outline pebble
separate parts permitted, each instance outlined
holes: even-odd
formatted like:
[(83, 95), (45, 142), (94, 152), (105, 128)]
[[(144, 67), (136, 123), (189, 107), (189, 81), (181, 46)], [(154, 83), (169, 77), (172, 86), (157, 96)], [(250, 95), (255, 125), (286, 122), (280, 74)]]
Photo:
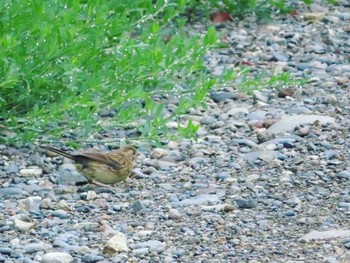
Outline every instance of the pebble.
[(59, 175), (56, 179), (58, 184), (63, 185), (75, 185), (85, 183), (87, 182), (86, 178), (83, 176), (78, 172), (77, 171), (74, 164), (69, 163), (65, 163), (61, 165), (58, 170)]
[(201, 205), (207, 203), (217, 203), (219, 202), (219, 198), (217, 195), (203, 194), (204, 195), (199, 195), (192, 198), (182, 200), (178, 202), (173, 202), (170, 204), (174, 207), (178, 207), (178, 206), (182, 207), (191, 206), (196, 206)]
[(333, 230), (321, 231), (317, 231), (315, 230), (308, 233), (301, 237), (301, 239), (308, 242), (312, 240), (327, 240), (337, 238), (346, 238), (350, 237), (350, 230), (334, 229)]
[(35, 167), (31, 168), (21, 169), (19, 172), (20, 175), (25, 176), (38, 176), (42, 175), (43, 172), (42, 169), (41, 169), (37, 167)]
[(249, 209), (254, 208), (258, 205), (257, 204), (256, 200), (250, 199), (238, 199), (236, 200), (236, 204), (237, 204), (239, 208)]
[[(43, 255), (43, 256), (41, 260), (42, 263), (69, 263), (73, 262), (74, 259), (70, 254), (62, 252), (50, 252)], [(88, 261), (83, 261), (86, 262)]]
[(14, 187), (7, 187), (5, 188), (0, 188), (0, 196), (8, 197), (9, 196), (22, 196), (27, 194), (29, 194), (21, 189)]
[(126, 236), (122, 233), (121, 232), (117, 232), (105, 245), (103, 249), (103, 253), (106, 254), (108, 254), (110, 256), (114, 255), (116, 253), (123, 252), (127, 252), (128, 250), (127, 240)]
[(16, 227), (21, 230), (25, 231), (29, 231), (33, 229), (34, 229), (35, 225), (35, 222), (26, 222), (16, 218), (15, 217), (14, 222), (15, 227)]
[(24, 245), (20, 247), (25, 251), (25, 253), (31, 254), (36, 253), (40, 251), (45, 251), (51, 249), (52, 247), (51, 245), (43, 242), (38, 242), (34, 243), (24, 244)]
[(210, 97), (216, 102), (220, 102), (226, 100), (235, 100), (237, 99), (237, 95), (231, 92), (214, 92), (210, 94)]
[(11, 163), (7, 168), (7, 171), (5, 171), (9, 174), (14, 174), (19, 172), (19, 165), (15, 163)]
[(51, 216), (60, 218), (61, 219), (67, 219), (71, 216), (68, 214), (67, 213), (67, 212), (61, 209), (57, 209), (59, 210), (55, 210), (51, 212)]
[(327, 116), (307, 115), (299, 115), (295, 116), (291, 116), (285, 117), (268, 128), (268, 131), (274, 134), (276, 134), (286, 132), (292, 130), (296, 127), (302, 125), (311, 124), (317, 121), (321, 124), (331, 124), (335, 123), (335, 119), (332, 117)]

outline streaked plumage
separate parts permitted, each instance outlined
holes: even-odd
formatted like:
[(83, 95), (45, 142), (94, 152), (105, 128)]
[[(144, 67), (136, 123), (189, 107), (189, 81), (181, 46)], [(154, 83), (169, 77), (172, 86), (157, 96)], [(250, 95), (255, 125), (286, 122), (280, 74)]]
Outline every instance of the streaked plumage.
[(59, 149), (49, 146), (39, 146), (42, 148), (73, 160), (75, 161), (77, 169), (89, 182), (99, 182), (105, 184), (114, 184), (127, 179), (130, 174), (133, 167), (133, 163), (136, 158), (137, 152), (134, 146), (126, 146), (116, 150), (107, 153), (93, 152), (68, 153)]

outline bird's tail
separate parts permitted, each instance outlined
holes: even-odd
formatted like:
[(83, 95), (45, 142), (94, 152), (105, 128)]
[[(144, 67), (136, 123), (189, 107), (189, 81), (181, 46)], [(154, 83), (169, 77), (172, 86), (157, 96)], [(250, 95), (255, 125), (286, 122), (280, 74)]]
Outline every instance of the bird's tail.
[(38, 146), (43, 149), (47, 150), (60, 155), (70, 159), (75, 160), (75, 156), (73, 156), (73, 155), (59, 149), (49, 146), (43, 145)]

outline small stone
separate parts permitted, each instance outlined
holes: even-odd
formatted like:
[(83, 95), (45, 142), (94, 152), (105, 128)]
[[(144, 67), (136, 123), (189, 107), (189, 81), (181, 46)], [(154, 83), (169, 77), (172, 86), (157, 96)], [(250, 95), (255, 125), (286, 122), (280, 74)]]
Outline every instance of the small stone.
[(337, 238), (345, 238), (350, 237), (350, 230), (334, 229), (335, 230), (319, 231), (312, 231), (309, 233), (300, 238), (305, 241), (318, 240), (327, 240)]
[(246, 183), (251, 183), (255, 181), (259, 180), (260, 176), (259, 174), (251, 174), (247, 176), (246, 179)]
[(71, 207), (69, 206), (65, 200), (60, 200), (58, 203), (59, 208), (60, 208), (65, 211), (72, 211)]
[(67, 219), (69, 218), (69, 214), (68, 214), (63, 210), (59, 209), (51, 212), (51, 216), (60, 218), (61, 219)]
[(64, 185), (73, 185), (85, 183), (87, 182), (87, 179), (77, 171), (74, 164), (70, 163), (65, 163), (61, 165), (58, 170), (59, 175), (57, 178), (57, 184)]
[(237, 95), (231, 92), (218, 92), (216, 93), (211, 93), (210, 96), (215, 102), (218, 102), (226, 100), (226, 99), (235, 100), (237, 99)]
[(37, 167), (32, 167), (34, 168), (21, 169), (19, 173), (22, 176), (38, 176), (42, 175), (43, 170)]
[(336, 176), (338, 178), (343, 178), (349, 180), (350, 180), (350, 171), (343, 171), (339, 172)]
[(82, 262), (87, 263), (104, 262), (105, 262), (104, 259), (106, 259), (102, 256), (94, 254), (85, 254), (82, 258)]
[(14, 222), (15, 227), (16, 227), (21, 230), (25, 231), (29, 231), (33, 229), (34, 229), (35, 225), (35, 222), (26, 222), (16, 218), (15, 217)]
[(88, 200), (94, 200), (97, 196), (97, 195), (95, 191), (88, 191), (87, 193), (86, 200), (90, 201)]
[(42, 198), (38, 196), (32, 196), (22, 200), (20, 200), (18, 206), (19, 207), (24, 210), (29, 212), (36, 213), (40, 213), (40, 206)]
[(142, 203), (143, 202), (139, 200), (137, 201), (131, 205), (131, 208), (133, 212), (136, 212), (144, 209), (147, 207)]
[(156, 159), (160, 159), (168, 155), (169, 155), (169, 151), (165, 149), (160, 148), (156, 148), (152, 151), (151, 156), (151, 158)]
[(111, 256), (116, 253), (122, 252), (126, 252), (128, 251), (127, 240), (126, 236), (122, 233), (121, 232), (117, 232), (106, 244), (103, 249), (103, 253), (108, 255)]
[(27, 244), (22, 247), (25, 251), (26, 253), (31, 254), (36, 253), (40, 251), (43, 251), (51, 249), (52, 247), (51, 245), (43, 242), (38, 242), (34, 243), (31, 243)]
[(180, 200), (182, 201), (172, 203), (173, 206), (179, 206), (183, 207), (190, 206), (196, 206), (207, 203), (217, 203), (219, 202), (219, 198), (217, 195), (203, 194), (202, 195), (194, 196), (196, 197)]
[(289, 116), (285, 117), (268, 128), (268, 131), (275, 134), (280, 133), (281, 133), (293, 130), (295, 127), (300, 126), (306, 124), (312, 124), (317, 121), (321, 124), (331, 124), (335, 123), (335, 119), (332, 117), (327, 116), (311, 115), (298, 115), (296, 116)]
[(200, 122), (202, 125), (211, 125), (217, 121), (216, 119), (208, 115), (204, 115), (206, 116), (203, 116)]
[(257, 206), (256, 200), (250, 199), (237, 199), (236, 201), (236, 205), (237, 204), (239, 208), (247, 209), (254, 208)]
[(283, 214), (283, 215), (288, 217), (293, 216), (295, 216), (295, 211), (293, 210), (286, 210), (288, 211), (284, 211)]
[(217, 179), (220, 180), (225, 180), (231, 178), (231, 174), (228, 172), (220, 172), (219, 174), (218, 172)]
[(10, 255), (12, 253), (13, 249), (9, 247), (0, 247), (0, 254), (6, 255)]
[(338, 204), (339, 208), (341, 208), (345, 210), (350, 211), (350, 202), (339, 202)]
[(73, 262), (73, 258), (70, 254), (62, 252), (50, 252), (46, 254), (42, 257), (41, 263), (69, 263)]
[(45, 198), (41, 201), (40, 208), (43, 209), (51, 209), (53, 208), (53, 204), (50, 198)]
[(298, 132), (298, 136), (299, 135), (302, 137), (307, 136), (310, 132), (310, 127), (308, 126), (304, 126), (306, 127), (301, 127)]
[(11, 163), (7, 168), (6, 170), (8, 174), (13, 174), (18, 173), (19, 169), (19, 168), (18, 164), (14, 163)]
[(167, 170), (171, 167), (177, 166), (177, 164), (175, 163), (154, 159), (149, 162), (149, 164), (157, 169), (162, 170)]
[(21, 196), (25, 194), (26, 192), (21, 189), (14, 187), (7, 187), (3, 188), (0, 188), (0, 196)]
[(176, 209), (170, 209), (168, 213), (168, 218), (171, 219), (178, 220), (183, 218), (183, 215)]
[(326, 14), (323, 12), (313, 12), (311, 13), (305, 13), (301, 14), (304, 20), (307, 21), (313, 20), (318, 21), (322, 20), (325, 16)]
[(227, 212), (233, 211), (234, 210), (234, 206), (230, 204), (224, 204), (222, 208), (222, 211)]
[(259, 132), (257, 135), (258, 142), (261, 143), (268, 141), (275, 138), (275, 134), (272, 133), (266, 130)]

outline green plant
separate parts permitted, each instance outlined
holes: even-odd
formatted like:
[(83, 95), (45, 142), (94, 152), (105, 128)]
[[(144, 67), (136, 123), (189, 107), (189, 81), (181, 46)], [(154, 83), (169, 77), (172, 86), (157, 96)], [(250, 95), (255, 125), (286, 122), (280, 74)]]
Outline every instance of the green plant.
[[(0, 119), (3, 123), (0, 133), (0, 140), (6, 143), (25, 143), (34, 139), (47, 140), (55, 140), (65, 138), (73, 144), (96, 134), (122, 129), (135, 129), (140, 133), (138, 140), (157, 140), (161, 138), (172, 139), (178, 136), (193, 137), (200, 126), (183, 117), (191, 107), (205, 106), (204, 100), (209, 90), (233, 79), (246, 90), (259, 88), (259, 81), (252, 79), (248, 71), (236, 72), (227, 71), (221, 78), (214, 78), (206, 73), (203, 57), (210, 48), (221, 47), (214, 29), (209, 28), (203, 37), (186, 34), (185, 26), (186, 22), (181, 15), (194, 1), (179, 0), (169, 1), (162, 0), (158, 1), (146, 0), (125, 1), (113, 0), (109, 1), (57, 0), (44, 1), (36, 0), (5, 0), (0, 2)], [(177, 130), (166, 126), (171, 121), (178, 122)], [(172, 105), (168, 105), (171, 97), (176, 97)], [(187, 126), (181, 125), (186, 120)]]
[[(0, 110), (5, 124), (17, 133), (24, 141), (32, 140), (38, 134), (47, 134), (54, 138), (59, 137), (69, 129), (79, 136), (86, 137), (93, 132), (114, 127), (140, 127), (143, 137), (155, 138), (166, 133), (165, 125), (166, 121), (183, 112), (184, 105), (190, 101), (193, 107), (204, 99), (207, 90), (212, 87), (213, 81), (203, 74), (204, 67), (202, 57), (217, 41), (214, 29), (209, 29), (205, 38), (197, 37), (187, 38), (183, 28), (185, 21), (176, 17), (184, 8), (185, 1), (158, 1), (154, 4), (152, 0), (122, 1), (42, 1), (8, 0), (0, 2), (0, 27), (2, 31), (0, 39)], [(174, 114), (164, 116), (164, 107), (161, 97), (177, 93), (181, 99)], [(112, 117), (102, 118), (98, 115), (103, 111), (113, 111)], [(169, 28), (172, 33), (168, 36)]]

